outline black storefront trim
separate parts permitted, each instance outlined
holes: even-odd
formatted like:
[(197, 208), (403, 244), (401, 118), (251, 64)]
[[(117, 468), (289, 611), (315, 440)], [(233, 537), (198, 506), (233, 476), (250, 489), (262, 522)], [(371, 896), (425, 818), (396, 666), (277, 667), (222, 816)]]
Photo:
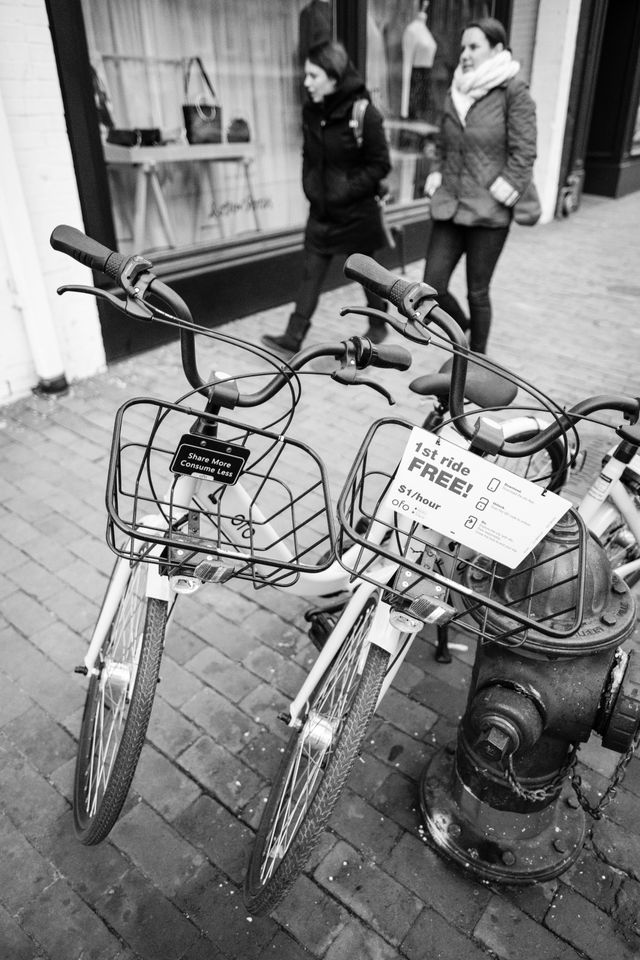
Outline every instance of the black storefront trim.
[[(251, 241), (230, 242), (224, 246), (148, 254), (158, 275), (173, 285), (189, 304), (197, 322), (212, 326), (293, 300), (302, 263), (302, 230), (298, 228)], [(78, 0), (45, 0), (59, 77), (85, 232), (113, 249), (116, 241), (109, 184), (93, 96), (90, 62), (82, 12)], [(174, 338), (173, 329), (157, 324), (130, 323), (100, 301), (98, 307), (106, 356), (109, 362), (144, 350)], [(389, 212), (390, 223), (398, 228), (398, 248), (381, 253), (379, 258), (390, 270), (424, 256), (428, 224), (427, 203), (415, 203)], [(366, 18), (367, 0), (336, 0), (336, 29), (354, 61), (363, 68), (366, 55)], [(337, 259), (326, 286), (332, 288), (344, 282)], [(96, 274), (95, 283), (106, 287), (105, 277)]]

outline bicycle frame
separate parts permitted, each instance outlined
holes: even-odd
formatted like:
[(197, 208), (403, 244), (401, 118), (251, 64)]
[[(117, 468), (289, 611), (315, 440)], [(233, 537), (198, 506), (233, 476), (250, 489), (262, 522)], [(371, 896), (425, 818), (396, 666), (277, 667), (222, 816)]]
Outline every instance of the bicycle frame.
[[(628, 527), (636, 541), (640, 546), (640, 515), (633, 497), (622, 480), (623, 472), (629, 467), (640, 473), (640, 454), (636, 453), (629, 464), (615, 457), (615, 448), (602, 466), (598, 476), (584, 496), (578, 507), (578, 511), (593, 534), (601, 538), (607, 529), (620, 515)], [(623, 579), (632, 573), (640, 570), (640, 557), (618, 567), (615, 572)]]

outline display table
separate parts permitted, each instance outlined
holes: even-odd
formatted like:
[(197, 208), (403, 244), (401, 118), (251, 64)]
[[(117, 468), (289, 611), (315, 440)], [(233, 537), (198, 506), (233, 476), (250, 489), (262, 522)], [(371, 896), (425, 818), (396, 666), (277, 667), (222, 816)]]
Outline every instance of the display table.
[(424, 121), (400, 118), (396, 119), (385, 118), (384, 124), (389, 140), (393, 171), (389, 181), (390, 188), (395, 194), (395, 199), (401, 203), (407, 203), (422, 195), (423, 186), (430, 166), (430, 159), (425, 147), (435, 139), (440, 127)]
[[(149, 187), (156, 204), (162, 228), (169, 246), (176, 247), (175, 235), (158, 173), (158, 165), (169, 163), (199, 163), (203, 165), (209, 184), (215, 209), (215, 184), (210, 165), (218, 163), (233, 163), (242, 165), (256, 230), (260, 229), (249, 169), (254, 157), (254, 148), (252, 143), (189, 144), (171, 144), (152, 146), (137, 146), (127, 147), (104, 142), (103, 147), (105, 161), (109, 167), (125, 166), (134, 168), (136, 174), (133, 219), (133, 249), (137, 252), (145, 249), (145, 243), (149, 194)], [(218, 219), (220, 233), (224, 236), (222, 222)]]
[(399, 118), (400, 119), (384, 119), (384, 127), (389, 131), (406, 131), (416, 134), (421, 137), (431, 137), (438, 133), (439, 127), (425, 121)]

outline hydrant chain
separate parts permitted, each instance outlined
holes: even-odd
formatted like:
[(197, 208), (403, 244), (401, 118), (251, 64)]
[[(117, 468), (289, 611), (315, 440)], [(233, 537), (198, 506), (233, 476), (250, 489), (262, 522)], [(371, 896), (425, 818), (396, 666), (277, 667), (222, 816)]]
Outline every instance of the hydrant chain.
[(604, 809), (615, 797), (618, 789), (626, 774), (626, 769), (640, 743), (640, 727), (639, 727), (628, 749), (620, 758), (607, 789), (596, 806), (591, 804), (582, 787), (582, 778), (575, 771), (575, 764), (577, 756), (574, 761), (574, 770), (571, 778), (571, 782), (581, 806), (593, 819), (598, 820), (602, 818)]
[(533, 802), (548, 800), (553, 798), (561, 787), (567, 774), (574, 768), (577, 758), (577, 746), (573, 744), (566, 764), (546, 787), (533, 790), (527, 789), (519, 782), (514, 768), (512, 755), (509, 755), (504, 775), (509, 785), (516, 794), (524, 799)]

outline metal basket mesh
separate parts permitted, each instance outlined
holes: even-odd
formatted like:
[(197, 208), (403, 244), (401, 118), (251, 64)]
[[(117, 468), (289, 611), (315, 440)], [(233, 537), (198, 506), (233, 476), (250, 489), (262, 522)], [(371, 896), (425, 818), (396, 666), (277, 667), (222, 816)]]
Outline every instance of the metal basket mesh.
[[(301, 573), (326, 569), (334, 559), (335, 543), (329, 487), (322, 462), (307, 445), (267, 430), (212, 415), (181, 405), (140, 398), (129, 401), (119, 409), (115, 422), (107, 490), (108, 543), (118, 555), (138, 558), (142, 543), (150, 545), (144, 560), (160, 564), (168, 573), (195, 571), (202, 562), (220, 561), (229, 574), (264, 584), (291, 585)], [(172, 474), (171, 466), (181, 439), (191, 433), (199, 417), (216, 440), (246, 449), (247, 458), (237, 483), (229, 484), (200, 475), (194, 499), (185, 493), (184, 477)]]
[[(392, 418), (374, 422), (363, 441), (340, 496), (337, 510), (339, 525), (337, 556), (351, 575), (376, 584), (385, 590), (385, 597), (393, 605), (426, 622), (439, 623), (434, 607), (447, 609), (445, 620), (484, 639), (521, 644), (531, 629), (549, 637), (564, 638), (574, 635), (581, 625), (585, 584), (587, 531), (580, 517), (572, 509), (514, 571), (396, 513), (388, 523), (381, 515), (381, 505), (414, 424)], [(397, 573), (389, 578), (389, 562), (397, 565)], [(349, 545), (360, 547), (344, 556)]]

